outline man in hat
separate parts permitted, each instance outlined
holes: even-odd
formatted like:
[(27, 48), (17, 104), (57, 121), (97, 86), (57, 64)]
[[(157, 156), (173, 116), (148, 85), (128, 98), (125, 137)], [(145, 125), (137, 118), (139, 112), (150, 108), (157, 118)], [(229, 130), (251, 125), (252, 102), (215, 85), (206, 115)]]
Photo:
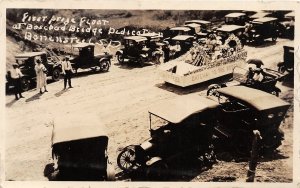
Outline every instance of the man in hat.
[[(21, 72), (17, 63), (15, 63), (12, 65), (13, 67), (10, 71), (10, 75), (12, 80), (13, 86), (14, 84), (14, 89), (15, 99), (18, 100), (20, 98), (25, 98), (22, 96), (21, 79), (23, 76), (23, 74)], [(19, 98), (18, 96), (19, 93)]]
[(71, 84), (72, 71), (72, 67), (68, 57), (67, 55), (62, 63), (62, 70), (64, 77), (64, 90), (66, 89), (67, 81), (68, 81), (69, 88), (73, 88)]

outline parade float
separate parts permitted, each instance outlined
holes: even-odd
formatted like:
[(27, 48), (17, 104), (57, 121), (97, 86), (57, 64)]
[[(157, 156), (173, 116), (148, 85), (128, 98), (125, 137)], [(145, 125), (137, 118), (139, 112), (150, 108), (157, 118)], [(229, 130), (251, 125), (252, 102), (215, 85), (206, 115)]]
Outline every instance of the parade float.
[(181, 56), (160, 66), (159, 69), (159, 74), (165, 82), (173, 84), (181, 87), (185, 87), (200, 83), (219, 77), (232, 73), (233, 68), (237, 66), (242, 67), (246, 66), (246, 61), (247, 53), (243, 47), (238, 37), (232, 34), (225, 41), (223, 45), (216, 35), (209, 38), (201, 44), (195, 43), (191, 49), (187, 52)]

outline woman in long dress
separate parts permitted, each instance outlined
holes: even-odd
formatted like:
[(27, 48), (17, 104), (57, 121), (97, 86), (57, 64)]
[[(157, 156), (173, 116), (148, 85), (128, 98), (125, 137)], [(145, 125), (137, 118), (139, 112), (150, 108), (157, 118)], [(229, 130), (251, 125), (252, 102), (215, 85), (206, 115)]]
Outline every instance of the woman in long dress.
[(46, 74), (47, 70), (43, 64), (42, 63), (40, 59), (37, 59), (37, 62), (35, 66), (36, 77), (37, 85), (37, 90), (40, 90), (40, 94), (44, 93), (42, 91), (42, 87), (44, 87), (44, 92), (48, 92), (46, 88), (47, 82), (47, 78)]

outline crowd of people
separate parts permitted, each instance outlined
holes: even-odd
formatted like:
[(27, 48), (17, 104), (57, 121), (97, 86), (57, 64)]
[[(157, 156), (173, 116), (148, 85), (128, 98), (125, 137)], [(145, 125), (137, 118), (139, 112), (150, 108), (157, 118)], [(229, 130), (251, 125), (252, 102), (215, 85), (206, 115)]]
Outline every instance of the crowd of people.
[[(40, 58), (36, 58), (35, 61), (35, 66), (34, 68), (36, 76), (36, 88), (39, 92), (39, 94), (43, 94), (44, 92), (48, 92), (47, 87), (47, 77), (48, 71), (47, 69)], [(11, 68), (9, 72), (12, 83), (13, 87), (14, 85), (14, 90), (15, 100), (18, 100), (25, 97), (22, 94), (22, 77), (24, 76), (21, 71), (19, 67), (18, 63), (13, 63)], [(72, 66), (70, 60), (68, 56), (66, 56), (62, 62), (61, 64), (62, 72), (63, 76), (64, 74), (64, 85), (63, 90), (66, 90), (68, 84), (69, 88), (73, 88), (71, 82), (72, 74), (73, 74), (72, 70)]]

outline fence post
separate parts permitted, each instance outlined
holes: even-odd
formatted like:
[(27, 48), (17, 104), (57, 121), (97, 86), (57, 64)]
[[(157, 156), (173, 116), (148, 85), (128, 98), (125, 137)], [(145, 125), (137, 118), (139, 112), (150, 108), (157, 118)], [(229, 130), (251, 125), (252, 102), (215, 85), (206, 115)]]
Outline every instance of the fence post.
[(260, 132), (258, 130), (254, 130), (253, 132), (254, 136), (253, 138), (252, 145), (251, 158), (249, 162), (249, 170), (248, 170), (246, 182), (254, 182), (256, 168), (257, 164), (258, 156), (258, 142), (261, 138)]

